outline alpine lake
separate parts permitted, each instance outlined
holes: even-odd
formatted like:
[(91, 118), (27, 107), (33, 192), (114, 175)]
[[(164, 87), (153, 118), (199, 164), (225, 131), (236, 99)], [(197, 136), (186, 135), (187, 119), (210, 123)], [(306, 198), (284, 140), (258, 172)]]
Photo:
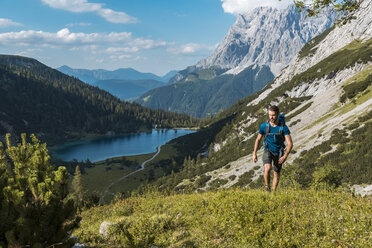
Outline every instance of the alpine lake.
[(92, 162), (101, 161), (110, 158), (124, 156), (128, 156), (144, 154), (156, 152), (158, 147), (170, 141), (171, 140), (184, 135), (196, 132), (195, 130), (185, 129), (154, 129), (150, 132), (145, 132), (132, 134), (122, 135), (108, 136), (66, 143), (53, 147), (50, 151), (53, 156), (66, 161), (71, 161), (76, 159), (78, 161), (85, 161), (88, 159)]

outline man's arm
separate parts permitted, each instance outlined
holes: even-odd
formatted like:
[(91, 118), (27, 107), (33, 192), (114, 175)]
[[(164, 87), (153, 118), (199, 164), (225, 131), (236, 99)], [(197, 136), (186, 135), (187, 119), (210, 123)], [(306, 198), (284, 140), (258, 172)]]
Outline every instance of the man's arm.
[(279, 157), (279, 164), (283, 164), (286, 160), (293, 146), (293, 143), (290, 135), (288, 134), (289, 135), (285, 135), (285, 139), (287, 143), (287, 148), (284, 154), (280, 159)]
[(253, 160), (256, 164), (257, 158), (257, 151), (261, 140), (263, 135), (262, 134), (258, 134), (258, 135), (255, 142), (254, 149), (252, 157)]

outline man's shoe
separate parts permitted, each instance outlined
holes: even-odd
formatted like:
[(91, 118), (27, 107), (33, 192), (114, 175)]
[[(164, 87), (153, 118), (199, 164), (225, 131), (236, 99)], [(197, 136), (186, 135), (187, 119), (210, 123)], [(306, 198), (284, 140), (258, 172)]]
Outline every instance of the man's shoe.
[(266, 185), (265, 187), (265, 191), (270, 192), (271, 192), (270, 187)]

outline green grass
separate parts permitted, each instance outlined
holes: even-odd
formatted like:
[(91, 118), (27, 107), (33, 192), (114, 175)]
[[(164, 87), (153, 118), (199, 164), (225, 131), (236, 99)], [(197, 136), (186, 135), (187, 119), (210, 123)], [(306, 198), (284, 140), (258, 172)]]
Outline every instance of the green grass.
[[(135, 170), (146, 160), (152, 157), (155, 153), (149, 153), (151, 154), (146, 154), (134, 156), (119, 157), (115, 158), (107, 159), (103, 161), (96, 162), (92, 168), (86, 168), (86, 174), (82, 174), (82, 180), (84, 188), (86, 189), (88, 194), (96, 194), (100, 195), (111, 183), (125, 175)], [(124, 180), (118, 184), (121, 188), (116, 187), (116, 186), (109, 190), (114, 194), (119, 192), (126, 191), (126, 187), (136, 187), (139, 185), (132, 185), (138, 183), (134, 180)], [(131, 161), (133, 163), (129, 166), (127, 161)], [(138, 179), (142, 178), (142, 175), (137, 175)], [(123, 162), (123, 158), (125, 158), (126, 162)], [(107, 170), (108, 166), (112, 169)]]
[[(87, 246), (102, 247), (150, 247), (154, 245), (158, 247), (284, 247), (368, 247), (372, 242), (371, 225), (372, 198), (354, 197), (348, 193), (322, 191), (318, 192), (310, 190), (283, 190), (272, 194), (258, 190), (228, 189), (216, 192), (212, 192), (167, 196), (157, 192), (151, 192), (141, 196), (128, 198), (109, 205), (93, 208), (83, 212), (81, 226), (72, 234), (79, 237), (79, 241)], [(110, 236), (105, 240), (98, 234), (100, 225), (104, 220), (117, 224), (110, 228)]]

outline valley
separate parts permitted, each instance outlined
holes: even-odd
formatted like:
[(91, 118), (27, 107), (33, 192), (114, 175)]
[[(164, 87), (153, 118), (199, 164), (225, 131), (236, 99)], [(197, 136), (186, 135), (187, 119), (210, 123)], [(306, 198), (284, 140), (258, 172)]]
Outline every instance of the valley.
[[(337, 15), (327, 8), (311, 19), (293, 5), (280, 10), (270, 7), (259, 7), (238, 16), (228, 33), (209, 56), (181, 71), (172, 71), (163, 76), (122, 68), (114, 71), (75, 69), (65, 66), (53, 69), (35, 59), (16, 55), (0, 55), (0, 190), (0, 246), (18, 247), (22, 246), (49, 247), (59, 243), (68, 247), (193, 247), (368, 247), (372, 242), (372, 169), (371, 165), (372, 129), (372, 0), (363, 0), (351, 13), (355, 16), (340, 25), (332, 25)], [(265, 188), (262, 144), (258, 151), (258, 162), (253, 162), (252, 155), (259, 128), (268, 118), (268, 108), (273, 105), (278, 106), (290, 131), (294, 146), (283, 166), (277, 191)]]

